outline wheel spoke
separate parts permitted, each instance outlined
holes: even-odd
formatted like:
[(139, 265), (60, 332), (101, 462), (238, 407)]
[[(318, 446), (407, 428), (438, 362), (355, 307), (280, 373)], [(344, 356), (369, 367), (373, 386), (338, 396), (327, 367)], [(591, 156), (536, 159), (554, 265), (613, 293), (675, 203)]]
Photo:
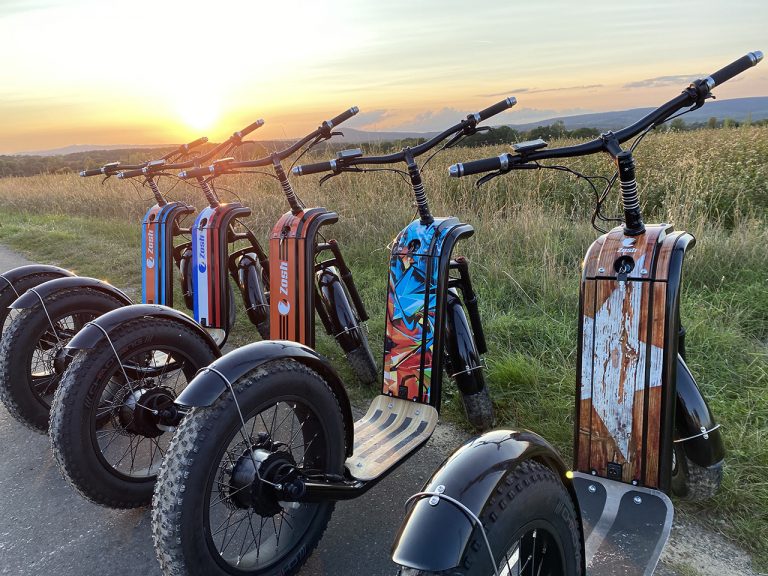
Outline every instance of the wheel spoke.
[[(322, 441), (321, 424), (314, 412), (299, 400), (285, 400), (279, 399), (250, 414), (243, 413), (244, 420), (222, 451), (219, 460), (213, 464), (217, 478), (210, 489), (208, 510), (209, 524), (208, 533), (223, 560), (241, 570), (258, 570), (271, 565), (303, 538), (311, 520), (317, 514), (318, 504), (301, 503), (297, 508), (283, 509), (277, 500), (270, 483), (277, 482), (285, 466), (280, 464), (281, 459), (291, 467), (301, 467), (313, 446)], [(251, 448), (261, 453), (248, 462)], [(265, 476), (260, 476), (251, 468), (251, 462), (259, 468)], [(316, 455), (318, 469), (323, 470), (322, 456)], [(260, 487), (253, 484), (260, 478), (269, 484)]]

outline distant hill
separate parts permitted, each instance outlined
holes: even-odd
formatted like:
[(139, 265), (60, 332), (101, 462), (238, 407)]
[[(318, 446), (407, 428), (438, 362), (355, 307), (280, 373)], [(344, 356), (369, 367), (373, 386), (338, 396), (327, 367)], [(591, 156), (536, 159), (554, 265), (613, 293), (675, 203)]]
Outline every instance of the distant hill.
[[(24, 157), (65, 157), (72, 162), (72, 167), (81, 165), (88, 152), (103, 152), (90, 159), (95, 162), (108, 161), (118, 159), (154, 157), (152, 152), (159, 150), (167, 151), (176, 148), (175, 144), (163, 145), (75, 145), (49, 150), (27, 152), (1, 157), (7, 159), (16, 158), (19, 162)], [(620, 129), (636, 121), (655, 108), (648, 107), (625, 110), (556, 117), (520, 124), (507, 124), (511, 128), (523, 132), (559, 121), (563, 122), (567, 130), (575, 130), (581, 128), (594, 128), (600, 131)], [(741, 122), (745, 121), (748, 117), (755, 121), (768, 118), (768, 97), (753, 97), (725, 100), (710, 100), (703, 108), (684, 115), (683, 120), (687, 123), (706, 122), (711, 116), (721, 120), (728, 118)], [(396, 131), (367, 131), (341, 126), (346, 138), (333, 141), (341, 145), (397, 141), (416, 138), (429, 138), (438, 132)], [(265, 149), (274, 149), (291, 140), (259, 141)], [(0, 176), (10, 174), (0, 171)]]
[(142, 145), (95, 145), (82, 144), (78, 145), (71, 145), (59, 148), (36, 151), (19, 152), (12, 155), (17, 156), (56, 156), (72, 154), (97, 150), (126, 150), (149, 149), (161, 149), (170, 150), (178, 146), (178, 144)]
[[(602, 131), (619, 129), (629, 125), (656, 108), (648, 107), (625, 110), (557, 117), (521, 124), (510, 124), (509, 127), (522, 131), (551, 124), (557, 121), (562, 121), (567, 129), (572, 130), (580, 128), (595, 128)], [(711, 117), (715, 117), (719, 119), (730, 118), (742, 123), (749, 115), (753, 121), (768, 118), (768, 97), (752, 97), (726, 100), (709, 100), (703, 108), (686, 114), (682, 117), (686, 123), (705, 122)]]

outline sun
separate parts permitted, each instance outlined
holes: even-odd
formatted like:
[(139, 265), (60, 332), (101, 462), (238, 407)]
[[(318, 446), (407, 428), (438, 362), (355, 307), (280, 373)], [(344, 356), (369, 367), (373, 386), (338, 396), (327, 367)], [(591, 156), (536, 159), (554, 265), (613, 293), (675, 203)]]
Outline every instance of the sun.
[(221, 114), (221, 105), (218, 99), (213, 95), (208, 95), (197, 92), (192, 92), (180, 96), (175, 103), (175, 107), (180, 120), (189, 128), (199, 131), (204, 131), (213, 128), (219, 119)]

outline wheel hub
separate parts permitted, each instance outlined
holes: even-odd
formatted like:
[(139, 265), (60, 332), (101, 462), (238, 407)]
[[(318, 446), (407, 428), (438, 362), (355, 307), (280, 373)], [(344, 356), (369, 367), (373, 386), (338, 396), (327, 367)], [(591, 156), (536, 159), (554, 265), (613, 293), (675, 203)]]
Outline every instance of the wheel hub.
[(160, 414), (172, 406), (175, 399), (175, 395), (172, 390), (164, 387), (155, 387), (147, 389), (139, 389), (128, 393), (120, 407), (118, 415), (120, 423), (125, 430), (148, 438), (159, 437), (169, 428), (162, 424)]
[(243, 509), (252, 509), (258, 514), (264, 517), (270, 517), (282, 511), (278, 492), (273, 485), (288, 477), (295, 470), (296, 464), (290, 452), (283, 450), (277, 450), (277, 446), (269, 444), (268, 446), (256, 446), (251, 453), (247, 448), (238, 459), (233, 468), (227, 486), (230, 501), (235, 507)]

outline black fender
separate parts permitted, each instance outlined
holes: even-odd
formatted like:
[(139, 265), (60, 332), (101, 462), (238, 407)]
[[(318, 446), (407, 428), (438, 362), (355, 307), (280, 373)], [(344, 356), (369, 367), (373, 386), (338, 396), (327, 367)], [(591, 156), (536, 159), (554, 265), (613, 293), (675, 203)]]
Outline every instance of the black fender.
[(194, 308), (194, 300), (192, 275), (193, 277), (192, 265), (193, 253), (191, 247), (187, 246), (181, 250), (178, 258), (179, 274), (179, 280), (184, 301), (187, 308), (191, 310)]
[(176, 399), (176, 404), (187, 408), (209, 406), (227, 390), (227, 384), (217, 372), (222, 374), (231, 384), (254, 369), (270, 361), (277, 360), (291, 359), (306, 365), (320, 374), (326, 381), (336, 396), (344, 418), (346, 453), (349, 457), (352, 453), (354, 424), (349, 399), (345, 388), (338, 374), (327, 359), (309, 347), (295, 342), (284, 340), (267, 340), (253, 343), (234, 350), (212, 363), (209, 367), (201, 370)]
[(333, 268), (329, 267), (317, 272), (317, 283), (319, 290), (320, 300), (319, 305), (324, 306), (331, 329), (330, 333), (338, 342), (344, 351), (348, 353), (360, 346), (361, 342), (360, 336), (355, 329), (359, 324), (350, 302), (347, 292), (339, 276)]
[(270, 320), (269, 303), (263, 281), (263, 275), (257, 254), (249, 251), (238, 258), (237, 265), (237, 279), (249, 320), (255, 325), (259, 325)]
[(721, 461), (725, 455), (725, 451), (720, 430), (708, 406), (683, 358), (678, 355), (676, 391), (675, 435), (677, 440), (685, 439), (682, 444), (687, 457), (696, 464), (703, 467), (708, 467)]
[(485, 386), (482, 367), (474, 336), (469, 324), (460, 299), (453, 288), (448, 290), (446, 305), (445, 347), (447, 358), (446, 368), (462, 394), (473, 394), (481, 391)]
[(45, 273), (62, 277), (71, 277), (76, 275), (72, 272), (56, 266), (35, 264), (31, 264), (14, 268), (5, 272), (0, 275), (0, 289), (9, 286), (13, 287), (20, 279), (30, 275)]
[(74, 276), (53, 279), (45, 282), (28, 291), (13, 302), (9, 307), (13, 309), (25, 309), (30, 308), (40, 303), (41, 299), (45, 299), (55, 293), (64, 290), (75, 288), (90, 288), (111, 295), (127, 306), (133, 304), (131, 300), (125, 293), (106, 282), (94, 278)]
[[(424, 486), (423, 492), (440, 492), (459, 501), (478, 517), (507, 473), (513, 470), (524, 461), (533, 459), (551, 468), (563, 481), (570, 493), (576, 508), (576, 497), (571, 481), (566, 478), (567, 467), (555, 449), (541, 436), (526, 430), (494, 430), (467, 442), (444, 461)], [(429, 572), (439, 572), (457, 567), (461, 562), (474, 530), (473, 525), (464, 512), (454, 505), (444, 500), (432, 506), (427, 498), (421, 498), (408, 512), (393, 543), (392, 558), (397, 564)]]
[(105, 332), (108, 334), (120, 325), (138, 318), (160, 318), (178, 322), (198, 332), (207, 342), (217, 357), (222, 353), (210, 334), (192, 319), (180, 311), (158, 304), (137, 304), (116, 309), (105, 314), (90, 322), (75, 335), (66, 347), (69, 356), (73, 356), (75, 351), (93, 348), (101, 339), (105, 338)]

